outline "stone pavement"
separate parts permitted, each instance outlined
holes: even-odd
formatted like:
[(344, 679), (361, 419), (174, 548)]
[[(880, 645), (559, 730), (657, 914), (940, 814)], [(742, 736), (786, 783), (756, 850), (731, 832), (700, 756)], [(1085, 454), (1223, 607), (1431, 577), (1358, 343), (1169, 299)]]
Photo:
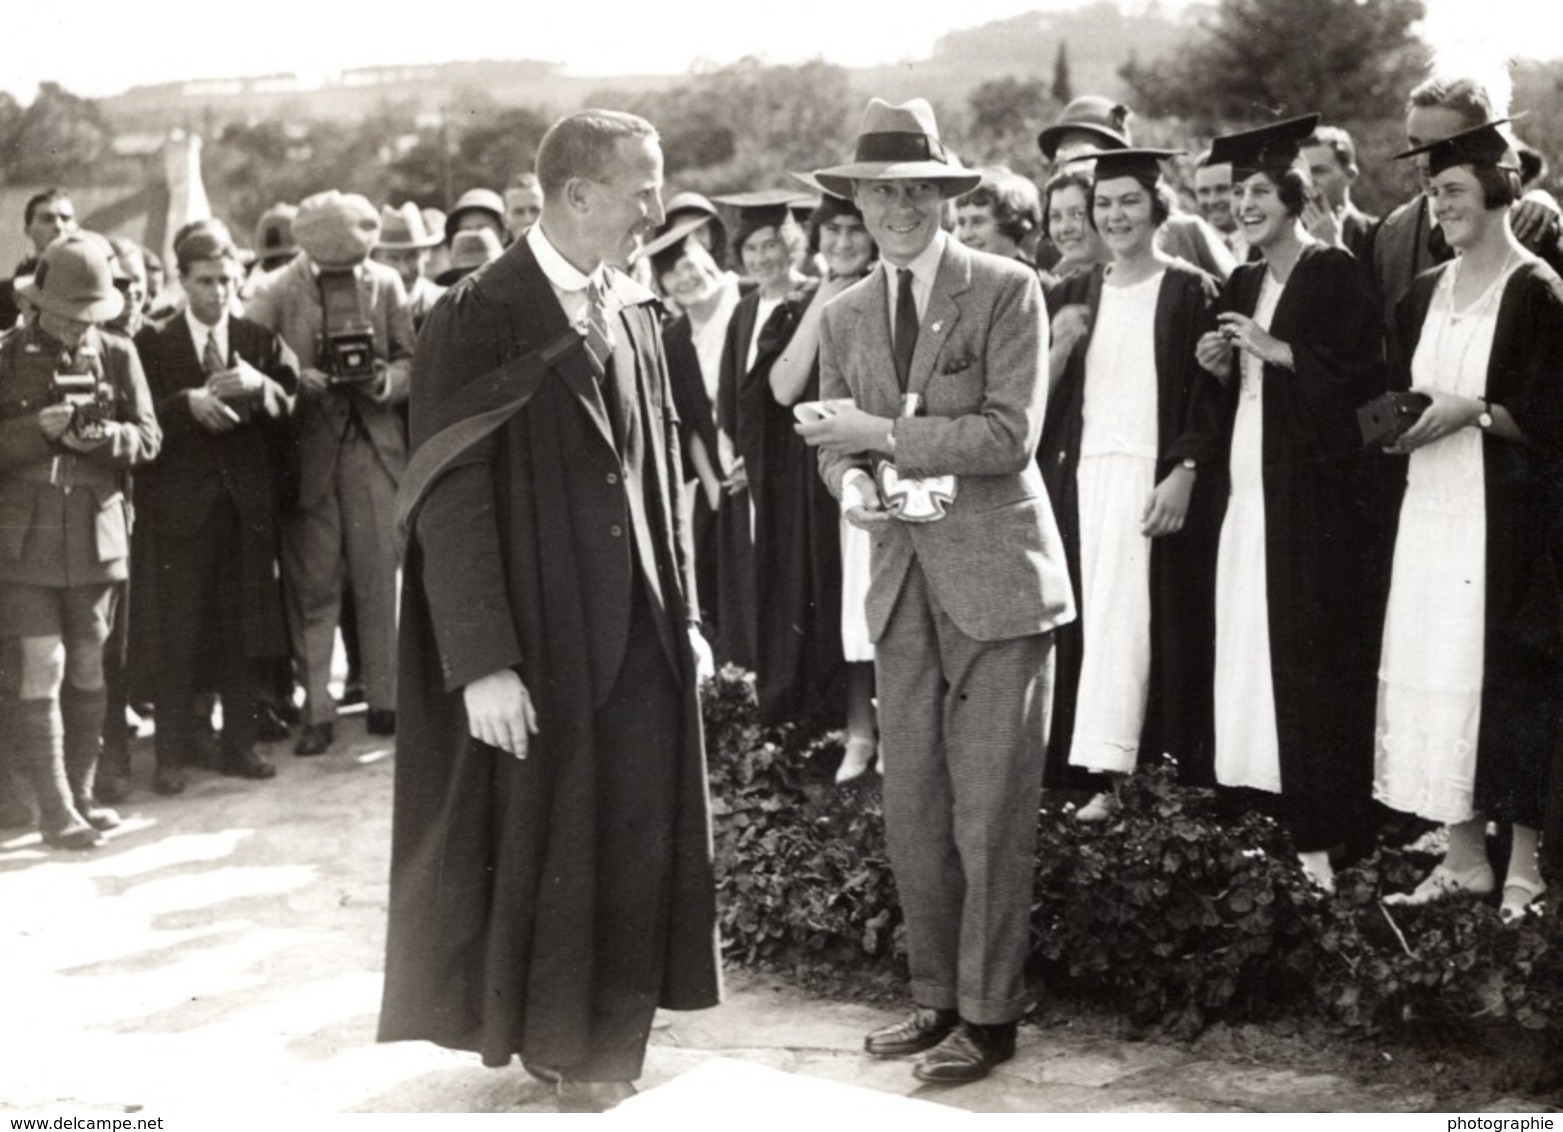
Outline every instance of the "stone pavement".
[[(126, 825), (96, 852), (48, 852), (32, 834), (0, 841), (0, 998), (7, 1054), (0, 1058), (0, 1112), (100, 1114), (243, 1113), (266, 1116), (350, 1112), (553, 1111), (548, 1093), (517, 1069), (487, 1071), (472, 1057), (420, 1043), (374, 1044), (386, 899), (392, 752), (349, 715), (338, 724), (339, 745), (323, 758), (298, 760), (284, 743), (268, 748), (281, 774), (260, 784), (193, 771), (187, 794), (170, 800), (149, 793), (150, 744), (138, 742), (134, 761), (139, 791), (123, 808)], [(919, 1087), (905, 1061), (875, 1061), (859, 1053), (862, 1033), (895, 1017), (883, 1007), (815, 1000), (773, 978), (734, 972), (725, 1005), (707, 1012), (660, 1015), (641, 1088), (646, 1090), (723, 1059), (978, 1112), (1419, 1111), (1437, 1110), (1434, 1096), (1245, 1061), (1214, 1061), (1173, 1045), (1105, 1040), (1023, 1027), (1017, 1057), (986, 1081), (954, 1090)]]

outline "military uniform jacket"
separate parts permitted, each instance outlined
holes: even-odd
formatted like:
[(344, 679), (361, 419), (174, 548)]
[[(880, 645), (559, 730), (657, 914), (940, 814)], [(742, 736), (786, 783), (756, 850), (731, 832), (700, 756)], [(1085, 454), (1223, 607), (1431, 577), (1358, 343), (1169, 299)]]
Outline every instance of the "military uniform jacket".
[(150, 461), (159, 452), (161, 434), (141, 365), (132, 343), (121, 335), (90, 328), (78, 353), (112, 389), (114, 402), (103, 445), (85, 454), (46, 438), (37, 421), (38, 412), (55, 401), (53, 373), (71, 369), (69, 352), (32, 322), (0, 341), (0, 581), (50, 587), (71, 587), (123, 581), (128, 574), (130, 512), (125, 469)]

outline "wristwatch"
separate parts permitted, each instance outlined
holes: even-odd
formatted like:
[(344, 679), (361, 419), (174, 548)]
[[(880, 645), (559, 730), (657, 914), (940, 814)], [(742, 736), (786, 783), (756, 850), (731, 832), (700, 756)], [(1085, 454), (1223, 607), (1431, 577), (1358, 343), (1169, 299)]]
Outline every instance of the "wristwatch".
[(1481, 406), (1481, 410), (1476, 419), (1477, 426), (1483, 431), (1489, 431), (1493, 426), (1494, 420), (1491, 414), (1488, 402), (1482, 398), (1477, 398), (1478, 402)]

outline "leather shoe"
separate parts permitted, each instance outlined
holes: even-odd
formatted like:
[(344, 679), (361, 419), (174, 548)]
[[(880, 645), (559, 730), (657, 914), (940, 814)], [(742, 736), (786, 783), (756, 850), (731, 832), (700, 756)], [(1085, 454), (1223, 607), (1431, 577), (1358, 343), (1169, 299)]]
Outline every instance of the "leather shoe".
[(163, 796), (171, 796), (181, 794), (186, 788), (186, 778), (182, 768), (175, 765), (159, 765), (155, 770), (152, 786), (154, 793)]
[(223, 775), (261, 780), (273, 778), (277, 773), (275, 765), (251, 747), (238, 752), (229, 752), (224, 755), (220, 770)]
[(864, 1048), (868, 1054), (878, 1057), (896, 1057), (919, 1053), (937, 1046), (958, 1026), (959, 1018), (955, 1010), (938, 1010), (919, 1007), (906, 1019), (898, 1023), (872, 1031), (865, 1037)]
[(75, 850), (83, 850), (96, 847), (102, 843), (101, 832), (82, 821), (73, 820), (60, 829), (41, 831), (42, 842), (52, 848)]
[(334, 726), (331, 722), (305, 725), (294, 747), (294, 753), (298, 756), (314, 756), (324, 754), (334, 743)]
[(376, 709), (372, 708), (367, 711), (366, 718), (366, 732), (371, 735), (384, 736), (394, 735), (396, 728), (396, 711), (389, 709)]
[(927, 1052), (914, 1068), (914, 1076), (921, 1081), (938, 1084), (964, 1084), (984, 1078), (999, 1064), (1012, 1058), (1015, 1051), (1016, 1027), (1014, 1023), (995, 1025), (979, 1025), (961, 1021), (945, 1040)]

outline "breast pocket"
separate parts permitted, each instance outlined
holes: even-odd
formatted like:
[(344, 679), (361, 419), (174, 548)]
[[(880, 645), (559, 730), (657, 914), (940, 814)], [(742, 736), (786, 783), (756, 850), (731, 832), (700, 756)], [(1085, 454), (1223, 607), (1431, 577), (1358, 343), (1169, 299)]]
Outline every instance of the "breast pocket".
[(96, 490), (98, 506), (95, 518), (95, 543), (98, 563), (106, 563), (125, 558), (129, 554), (127, 501), (123, 492), (117, 489), (101, 488)]

